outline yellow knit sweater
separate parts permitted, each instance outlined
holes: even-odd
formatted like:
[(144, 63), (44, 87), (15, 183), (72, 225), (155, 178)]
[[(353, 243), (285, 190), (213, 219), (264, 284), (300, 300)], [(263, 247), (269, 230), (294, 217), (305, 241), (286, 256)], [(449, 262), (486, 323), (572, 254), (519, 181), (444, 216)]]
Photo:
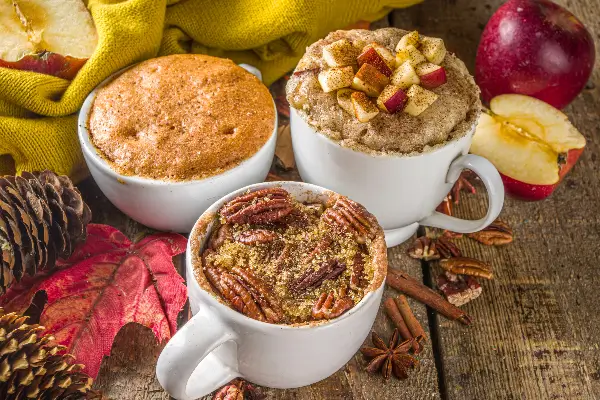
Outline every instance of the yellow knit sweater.
[(77, 113), (88, 93), (104, 79), (121, 68), (157, 55), (189, 52), (202, 53), (229, 58), (256, 66), (262, 71), (265, 83), (269, 84), (291, 69), (302, 55), (306, 46), (333, 30), (342, 28), (360, 19), (373, 20), (385, 15), (392, 8), (409, 6), (423, 0), (186, 0), (182, 1), (154, 0), (89, 0), (88, 6), (97, 28), (99, 39), (95, 52), (72, 81), (37, 73), (0, 68), (0, 174), (49, 169), (79, 178), (85, 170), (77, 138)]

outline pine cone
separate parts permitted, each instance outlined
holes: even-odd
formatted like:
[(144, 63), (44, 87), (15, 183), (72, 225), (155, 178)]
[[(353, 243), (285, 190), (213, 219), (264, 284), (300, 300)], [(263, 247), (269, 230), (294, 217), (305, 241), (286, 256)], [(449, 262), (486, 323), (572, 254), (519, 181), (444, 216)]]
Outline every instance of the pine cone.
[(0, 271), (0, 294), (4, 293), (13, 280), (20, 281), (24, 274), (32, 276), (39, 271), (53, 268), (57, 259), (69, 257), (77, 244), (85, 240), (86, 226), (91, 221), (91, 211), (82, 199), (80, 192), (75, 188), (67, 176), (58, 176), (49, 170), (38, 173), (23, 172), (20, 176), (10, 176), (0, 177), (0, 248), (2, 252)]
[(64, 347), (49, 344), (54, 338), (49, 335), (39, 335), (45, 328), (36, 324), (29, 325), (25, 323), (28, 318), (14, 313), (5, 313), (0, 307), (0, 399), (9, 400), (32, 399), (48, 400), (52, 399), (71, 400), (89, 399), (100, 394), (90, 390), (92, 383), (92, 378), (79, 371), (84, 367), (80, 364), (71, 364), (71, 356), (60, 354)]

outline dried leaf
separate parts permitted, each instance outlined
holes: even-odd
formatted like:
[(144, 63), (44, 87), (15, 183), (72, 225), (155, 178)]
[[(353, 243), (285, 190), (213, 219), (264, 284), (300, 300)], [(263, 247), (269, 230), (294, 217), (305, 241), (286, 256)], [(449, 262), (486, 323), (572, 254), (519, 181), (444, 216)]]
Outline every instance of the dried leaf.
[(186, 249), (186, 239), (182, 236), (171, 232), (151, 235), (134, 244), (123, 233), (107, 225), (90, 224), (87, 228), (87, 241), (79, 246), (68, 260), (57, 263), (57, 270), (10, 288), (8, 292), (0, 298), (0, 305), (8, 311), (22, 312), (29, 307), (35, 294), (44, 290), (47, 296), (47, 302), (40, 316), (40, 324), (46, 327), (46, 332), (56, 337), (56, 343), (66, 347), (66, 352), (73, 354), (77, 363), (86, 364), (84, 372), (95, 378), (99, 371), (103, 356), (109, 355), (113, 341), (120, 328), (129, 322), (137, 322), (151, 329), (159, 341), (167, 340), (176, 332), (178, 315), (186, 301), (187, 293), (183, 278), (178, 274), (171, 259)]
[(279, 126), (275, 153), (285, 168), (288, 169), (294, 168), (295, 164), (294, 154), (293, 152), (290, 125), (285, 125), (280, 127)]

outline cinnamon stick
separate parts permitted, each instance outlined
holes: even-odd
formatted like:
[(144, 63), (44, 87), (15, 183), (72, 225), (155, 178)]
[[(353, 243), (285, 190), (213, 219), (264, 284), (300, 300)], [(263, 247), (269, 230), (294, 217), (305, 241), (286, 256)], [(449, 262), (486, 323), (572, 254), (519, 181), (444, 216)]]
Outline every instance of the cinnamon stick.
[(409, 330), (411, 335), (418, 341), (425, 340), (426, 336), (425, 332), (411, 310), (407, 300), (404, 295), (400, 295), (394, 299), (396, 305), (403, 319)]
[(389, 267), (386, 281), (388, 285), (414, 299), (432, 308), (449, 319), (458, 321), (466, 325), (470, 325), (471, 319), (464, 311), (450, 303), (440, 295), (431, 289), (402, 271), (390, 268)]
[(409, 329), (404, 320), (393, 298), (387, 298), (384, 303), (384, 308), (386, 313), (393, 323), (397, 328), (401, 337), (405, 340), (414, 338), (411, 334)]

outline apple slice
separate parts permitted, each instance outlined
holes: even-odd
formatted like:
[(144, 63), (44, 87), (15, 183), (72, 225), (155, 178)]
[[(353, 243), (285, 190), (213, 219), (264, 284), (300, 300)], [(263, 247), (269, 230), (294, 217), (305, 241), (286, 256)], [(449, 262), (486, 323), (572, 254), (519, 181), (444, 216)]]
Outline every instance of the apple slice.
[(352, 88), (364, 92), (371, 97), (377, 97), (381, 92), (385, 86), (389, 83), (389, 79), (383, 74), (377, 70), (374, 66), (365, 63), (360, 68), (354, 77), (352, 83)]
[(339, 106), (345, 111), (354, 116), (354, 107), (351, 98), (351, 94), (355, 92), (354, 90), (344, 88), (337, 91), (337, 101)]
[(417, 116), (419, 115), (438, 99), (438, 95), (435, 93), (423, 88), (418, 85), (412, 85), (407, 92), (408, 100), (404, 109), (405, 112), (413, 116)]
[(420, 79), (410, 61), (406, 61), (396, 69), (393, 74), (391, 78), (391, 83), (403, 89), (407, 89), (414, 85), (420, 84)]
[(404, 49), (409, 45), (416, 47), (418, 46), (420, 41), (419, 34), (417, 31), (413, 31), (403, 36), (398, 43), (395, 48), (396, 53), (397, 52)]
[(396, 65), (401, 65), (408, 60), (413, 66), (417, 66), (417, 65), (427, 61), (425, 57), (415, 46), (411, 45), (407, 45), (406, 48), (399, 50), (396, 55)]
[(374, 42), (367, 45), (363, 50), (364, 53), (368, 48), (373, 48), (381, 57), (387, 64), (389, 68), (393, 70), (396, 64), (394, 54), (388, 49), (386, 47)]
[(378, 52), (372, 47), (367, 47), (363, 53), (358, 56), (357, 61), (359, 67), (366, 63), (373, 66), (380, 72), (389, 78), (392, 74), (392, 70)]
[(356, 62), (357, 50), (348, 39), (342, 39), (323, 47), (323, 58), (330, 67), (341, 67), (355, 64)]
[(425, 88), (430, 89), (435, 88), (444, 84), (447, 82), (447, 78), (445, 69), (438, 65), (431, 63), (426, 62), (418, 65), (415, 70), (420, 80), (420, 84)]
[(342, 88), (350, 86), (352, 83), (354, 75), (354, 71), (351, 65), (344, 67), (335, 67), (325, 70), (321, 71), (318, 76), (318, 80), (324, 92), (328, 93), (336, 90)]
[(421, 39), (421, 44), (420, 49), (422, 53), (426, 58), (430, 62), (434, 64), (440, 65), (443, 61), (446, 54), (446, 50), (445, 45), (443, 40), (439, 38), (425, 37)]
[(527, 96), (511, 94), (494, 97), (490, 103), (491, 112), (481, 115), (472, 143), (471, 152), (487, 158), (493, 163), (501, 174), (508, 193), (529, 200), (540, 200), (550, 195), (564, 176), (576, 162), (586, 143), (585, 139), (569, 121), (563, 113), (543, 101)]
[(384, 89), (381, 94), (377, 99), (377, 106), (383, 111), (393, 114), (403, 110), (405, 106), (408, 99), (407, 95), (400, 87), (392, 85), (387, 85)]
[(361, 122), (367, 122), (376, 116), (379, 112), (378, 108), (377, 108), (365, 93), (361, 92), (355, 92), (351, 94), (351, 100), (353, 105), (355, 117)]

